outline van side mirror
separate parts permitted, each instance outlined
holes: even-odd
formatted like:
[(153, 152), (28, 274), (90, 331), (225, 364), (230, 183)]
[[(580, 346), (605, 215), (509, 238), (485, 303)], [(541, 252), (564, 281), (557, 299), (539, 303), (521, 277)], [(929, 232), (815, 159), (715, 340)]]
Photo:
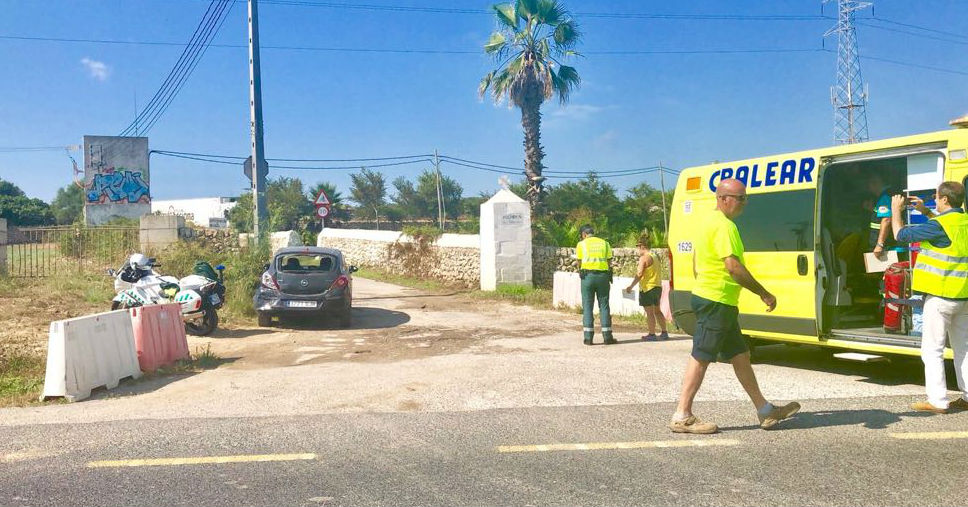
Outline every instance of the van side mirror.
[(357, 266), (353, 265), (349, 266), (349, 272), (352, 273), (359, 271), (359, 269)]

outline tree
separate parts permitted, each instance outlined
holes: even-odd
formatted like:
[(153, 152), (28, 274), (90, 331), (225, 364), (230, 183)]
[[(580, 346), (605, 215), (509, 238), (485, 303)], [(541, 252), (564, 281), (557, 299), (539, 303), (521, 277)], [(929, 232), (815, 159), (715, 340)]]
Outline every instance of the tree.
[[(302, 181), (297, 178), (280, 177), (268, 180), (266, 191), (268, 218), (268, 231), (301, 230), (306, 222), (313, 216), (313, 205), (304, 192)], [(239, 197), (236, 205), (228, 213), (227, 217), (233, 229), (239, 232), (252, 232), (253, 224), (253, 208), (252, 195), (249, 191)]]
[(61, 225), (74, 223), (82, 215), (84, 203), (84, 190), (76, 184), (72, 183), (58, 189), (55, 197), (50, 204), (50, 208), (57, 224)]
[(321, 189), (324, 190), (331, 203), (330, 208), (330, 214), (324, 219), (327, 226), (330, 226), (334, 220), (346, 221), (350, 219), (350, 214), (342, 195), (337, 189), (335, 185), (329, 182), (321, 182), (312, 187), (308, 194), (310, 201), (314, 201), (318, 195)]
[(386, 205), (386, 180), (384, 175), (378, 171), (371, 171), (363, 166), (360, 173), (351, 174), (352, 183), (350, 192), (352, 200), (356, 202), (359, 206), (357, 214), (361, 216), (372, 217), (378, 221), (380, 212)]
[[(392, 199), (396, 209), (403, 217), (412, 218), (420, 218), (438, 220), (438, 208), (437, 175), (436, 171), (429, 169), (424, 171), (418, 176), (416, 185), (402, 176), (395, 179), (393, 183), (396, 192)], [(454, 179), (444, 175), (440, 175), (440, 185), (443, 204), (447, 217), (457, 219), (463, 212), (461, 201), (463, 189)]]
[(481, 98), (490, 90), (496, 104), (507, 98), (509, 104), (519, 108), (524, 132), (525, 172), (528, 179), (527, 197), (533, 210), (541, 203), (544, 178), (542, 174), (544, 153), (540, 143), (541, 104), (557, 94), (560, 104), (566, 104), (572, 90), (580, 86), (580, 78), (575, 68), (561, 64), (562, 58), (578, 54), (573, 50), (581, 38), (578, 25), (560, 3), (554, 0), (517, 0), (514, 4), (506, 3), (493, 6), (501, 30), (492, 33), (483, 50), (498, 63), (498, 68), (488, 73), (480, 82), (478, 91)]
[(267, 185), (266, 195), (270, 230), (276, 231), (291, 230), (301, 230), (303, 224), (314, 216), (314, 207), (311, 200), (307, 198), (302, 182), (299, 178), (280, 177), (271, 181)]
[(27, 197), (24, 195), (0, 195), (0, 218), (6, 219), (9, 225), (20, 226), (32, 226), (49, 225), (54, 222), (54, 217), (48, 204), (40, 199)]
[(25, 196), (25, 193), (16, 185), (11, 182), (1, 179), (0, 180), (0, 196), (20, 197)]

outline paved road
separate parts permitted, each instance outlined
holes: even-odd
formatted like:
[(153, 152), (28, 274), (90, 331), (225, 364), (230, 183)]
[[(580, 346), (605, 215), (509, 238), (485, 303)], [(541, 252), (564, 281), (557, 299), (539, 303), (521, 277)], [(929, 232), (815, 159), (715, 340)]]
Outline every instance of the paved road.
[(359, 312), (355, 329), (235, 330), (209, 340), (234, 361), (202, 374), (122, 384), (121, 388), (81, 403), (0, 410), (0, 505), (942, 505), (964, 505), (968, 444), (968, 413), (928, 417), (905, 408), (922, 393), (920, 365), (911, 360), (880, 364), (843, 363), (821, 349), (770, 346), (758, 350), (757, 372), (768, 398), (801, 400), (804, 412), (775, 431), (758, 430), (752, 410), (727, 365), (713, 365), (701, 392), (696, 412), (724, 427), (719, 435), (696, 437), (673, 435), (666, 428), (690, 341), (636, 342), (637, 330), (622, 330), (622, 345), (582, 347), (575, 316), (469, 300), (458, 295), (434, 296), (375, 282), (358, 281)]
[[(780, 430), (764, 431), (754, 426), (748, 406), (735, 402), (703, 403), (704, 414), (726, 426), (720, 435), (701, 437), (674, 436), (663, 429), (671, 404), (508, 409), (462, 412), (332, 414), (308, 416), (127, 421), (104, 423), (9, 427), (0, 430), (0, 447), (9, 455), (11, 447), (22, 449), (0, 467), (0, 505), (693, 505), (963, 505), (968, 449), (964, 439), (902, 440), (897, 435), (934, 436), (933, 432), (965, 430), (968, 413), (928, 417), (896, 410), (909, 399), (880, 398), (806, 401), (806, 412)], [(87, 464), (101, 460), (282, 454), (314, 454), (289, 461), (90, 468)], [(617, 443), (643, 448), (501, 453), (500, 447), (560, 443)], [(726, 445), (652, 447), (670, 442)]]

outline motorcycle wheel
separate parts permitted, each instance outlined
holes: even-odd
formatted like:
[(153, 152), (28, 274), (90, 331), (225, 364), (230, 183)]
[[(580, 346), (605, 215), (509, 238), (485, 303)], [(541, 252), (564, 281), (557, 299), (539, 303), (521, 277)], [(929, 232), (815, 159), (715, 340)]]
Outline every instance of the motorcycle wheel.
[(205, 336), (212, 333), (218, 327), (218, 315), (215, 309), (209, 306), (205, 308), (201, 321), (187, 322), (185, 323), (186, 331), (189, 334), (197, 336)]

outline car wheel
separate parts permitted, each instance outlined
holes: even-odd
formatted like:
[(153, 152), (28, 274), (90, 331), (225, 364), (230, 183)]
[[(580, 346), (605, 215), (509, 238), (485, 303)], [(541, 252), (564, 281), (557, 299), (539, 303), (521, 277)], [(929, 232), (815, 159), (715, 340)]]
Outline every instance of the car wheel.
[(270, 327), (272, 323), (272, 316), (265, 312), (258, 312), (257, 315), (258, 325), (261, 327)]
[(340, 327), (344, 328), (348, 328), (352, 326), (352, 317), (351, 310), (347, 309), (340, 315), (339, 319), (339, 323)]

